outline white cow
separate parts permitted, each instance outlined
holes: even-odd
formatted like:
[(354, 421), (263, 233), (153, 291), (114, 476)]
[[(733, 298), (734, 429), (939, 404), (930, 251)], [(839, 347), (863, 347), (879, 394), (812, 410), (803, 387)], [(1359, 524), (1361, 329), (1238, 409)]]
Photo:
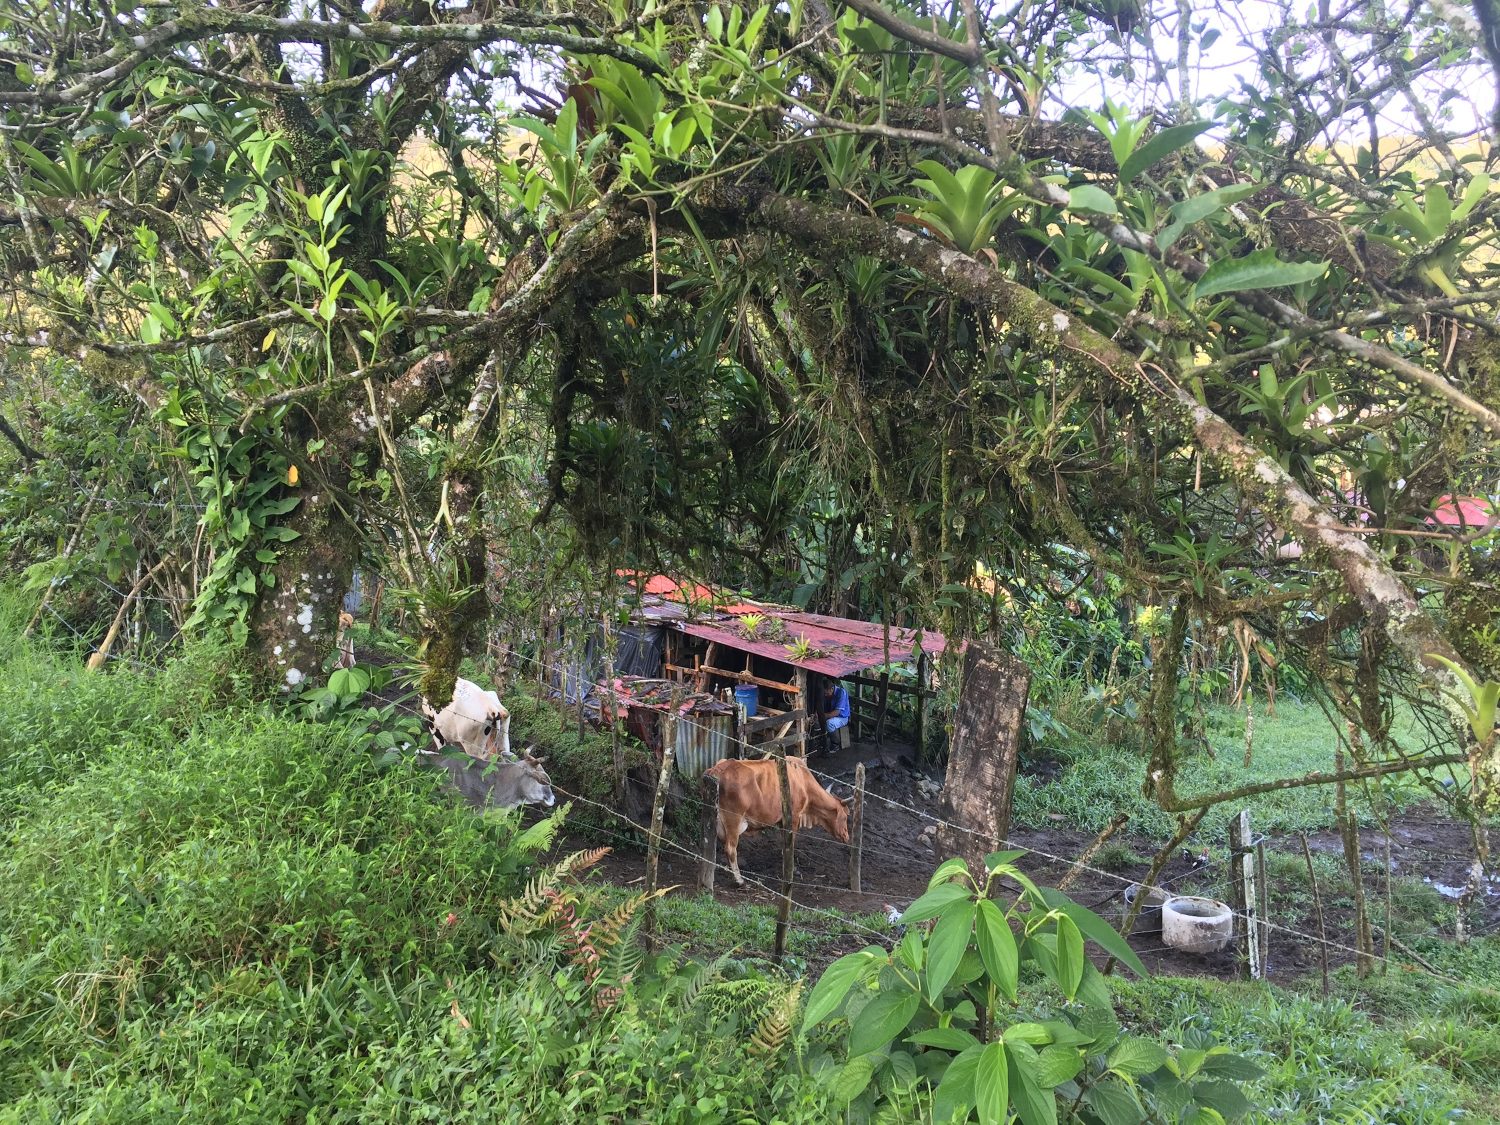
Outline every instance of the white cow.
[(510, 714), (501, 704), (497, 693), (481, 689), (472, 682), (460, 678), (455, 681), (452, 700), (438, 713), (423, 698), (422, 712), (434, 726), (434, 750), (440, 750), (444, 744), (459, 744), (469, 756), (484, 761), (493, 760), (497, 755), (504, 760), (514, 760), (509, 741)]

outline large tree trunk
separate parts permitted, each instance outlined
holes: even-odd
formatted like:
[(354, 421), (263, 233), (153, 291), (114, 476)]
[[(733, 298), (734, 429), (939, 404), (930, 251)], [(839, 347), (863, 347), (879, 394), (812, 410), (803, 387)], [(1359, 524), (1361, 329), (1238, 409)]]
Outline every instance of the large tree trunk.
[(261, 671), (287, 689), (320, 676), (324, 661), (334, 653), (338, 614), (360, 551), (360, 537), (335, 501), (329, 487), (344, 491), (349, 481), (343, 468), (352, 450), (336, 449), (331, 442), (324, 448), (336, 454), (320, 459), (317, 475), (309, 475), (310, 465), (299, 468), (301, 503), (280, 523), (298, 534), (296, 539), (278, 546), (278, 559), (272, 568), (275, 584), (262, 592), (250, 615), (250, 643)]

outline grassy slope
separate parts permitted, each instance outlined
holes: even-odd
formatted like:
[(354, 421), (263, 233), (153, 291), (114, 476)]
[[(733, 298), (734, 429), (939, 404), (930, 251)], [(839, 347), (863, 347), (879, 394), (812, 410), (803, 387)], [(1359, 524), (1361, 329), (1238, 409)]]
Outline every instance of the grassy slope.
[(162, 676), (82, 673), (75, 662), (20, 643), (0, 609), (0, 826), (7, 833), (0, 868), (0, 1122), (593, 1120), (622, 1115), (655, 1121), (756, 1118), (774, 1104), (785, 1120), (821, 1120), (821, 1094), (793, 1071), (747, 1058), (742, 1041), (693, 1033), (679, 1014), (630, 1006), (602, 1017), (549, 958), (497, 964), (493, 922), (523, 882), (528, 851), (509, 815), (477, 816), (436, 794), (433, 775), (403, 765), (381, 770), (346, 730), (298, 722), (236, 702), (225, 654), (205, 650), (178, 661)]
[[(1252, 762), (1244, 768), (1244, 710), (1213, 709), (1207, 721), (1214, 759), (1200, 752), (1190, 756), (1181, 768), (1177, 788), (1184, 797), (1218, 792), (1249, 784), (1333, 769), (1337, 737), (1322, 711), (1312, 705), (1283, 699), (1271, 719), (1258, 707), (1254, 718)], [(1108, 745), (1079, 748), (1065, 760), (1062, 774), (1053, 781), (1024, 776), (1018, 780), (1014, 814), (1019, 826), (1048, 827), (1048, 813), (1062, 813), (1071, 825), (1097, 832), (1120, 811), (1131, 812), (1131, 832), (1152, 837), (1170, 836), (1174, 819), (1141, 795), (1145, 757), (1130, 750)], [(1233, 804), (1232, 811), (1249, 808), (1256, 830), (1274, 833), (1317, 830), (1333, 827), (1333, 788), (1321, 786), (1289, 789), (1254, 796)], [(1399, 813), (1430, 797), (1430, 792), (1413, 781), (1397, 777), (1385, 779), (1381, 791)], [(1372, 823), (1371, 803), (1363, 788), (1350, 787), (1351, 805), (1366, 823)], [(1202, 831), (1217, 837), (1232, 808), (1227, 805), (1207, 816)], [(1398, 724), (1398, 734), (1412, 733)]]

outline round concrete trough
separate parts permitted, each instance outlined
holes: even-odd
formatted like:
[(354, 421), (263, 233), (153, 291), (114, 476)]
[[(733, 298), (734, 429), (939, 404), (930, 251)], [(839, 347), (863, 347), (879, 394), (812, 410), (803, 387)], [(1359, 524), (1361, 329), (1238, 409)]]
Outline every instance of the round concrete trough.
[(1169, 946), (1191, 953), (1209, 953), (1218, 951), (1228, 945), (1233, 933), (1233, 914), (1227, 905), (1216, 900), (1192, 896), (1179, 896), (1168, 899), (1162, 906), (1163, 940)]

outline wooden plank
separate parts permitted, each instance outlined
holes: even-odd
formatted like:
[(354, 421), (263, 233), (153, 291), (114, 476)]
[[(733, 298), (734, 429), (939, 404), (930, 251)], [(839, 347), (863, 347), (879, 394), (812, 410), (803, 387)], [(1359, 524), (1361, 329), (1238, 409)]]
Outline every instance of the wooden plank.
[(796, 672), (798, 711), (795, 718), (795, 723), (800, 745), (800, 753), (805, 759), (807, 752), (807, 742), (809, 727), (809, 713), (813, 705), (809, 694), (808, 675), (805, 669), (798, 668)]
[[(646, 882), (646, 893), (651, 896), (656, 889), (666, 799), (670, 786), (675, 755), (676, 733), (678, 716), (674, 705), (664, 719), (664, 741), (660, 773), (653, 801), (652, 817), (648, 848)], [(648, 947), (655, 950), (655, 898), (647, 899), (645, 920), (643, 926)]]
[(746, 721), (744, 728), (745, 733), (750, 734), (758, 733), (767, 729), (792, 722), (796, 720), (798, 712), (772, 712)]
[(778, 681), (754, 675), (747, 671), (738, 672), (704, 664), (701, 670), (709, 674), (743, 683), (751, 683), (788, 693), (793, 693), (797, 690), (795, 684)]

